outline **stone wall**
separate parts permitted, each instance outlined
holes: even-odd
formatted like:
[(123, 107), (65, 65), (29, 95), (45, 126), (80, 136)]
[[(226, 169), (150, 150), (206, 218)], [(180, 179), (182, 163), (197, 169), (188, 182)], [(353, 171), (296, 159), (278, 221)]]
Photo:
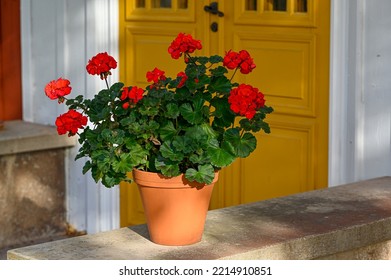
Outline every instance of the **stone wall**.
[(65, 170), (64, 165), (65, 153), (65, 147), (73, 144), (67, 139), (57, 136), (54, 128), (16, 121), (6, 123), (4, 130), (0, 131), (0, 248), (20, 246), (35, 243), (65, 235), (66, 227), (65, 182)]
[(199, 243), (188, 246), (164, 246), (155, 244), (150, 241), (147, 225), (141, 225), (61, 240), (10, 250), (7, 254), (8, 259), (53, 259), (74, 260), (78, 259), (109, 260), (207, 260), (214, 259), (237, 260), (277, 259), (281, 260), (324, 259), (358, 259), (365, 260), (380, 259), (387, 260), (391, 259), (391, 177), (382, 177), (327, 189), (319, 190), (247, 204), (214, 210), (208, 212), (203, 239)]

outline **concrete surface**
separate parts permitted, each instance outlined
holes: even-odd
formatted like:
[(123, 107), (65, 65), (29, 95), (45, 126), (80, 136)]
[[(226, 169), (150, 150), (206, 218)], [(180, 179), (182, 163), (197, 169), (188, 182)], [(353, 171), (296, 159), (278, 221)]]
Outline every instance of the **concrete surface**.
[(4, 155), (43, 150), (73, 146), (76, 144), (76, 138), (65, 135), (58, 135), (55, 127), (48, 126), (26, 122), (18, 120), (16, 121), (5, 121), (3, 129), (0, 132), (0, 156)]
[(180, 247), (173, 247), (157, 245), (149, 241), (146, 225), (143, 225), (90, 235), (21, 248), (8, 251), (8, 259), (301, 259), (332, 258), (391, 259), (390, 250), (386, 248), (380, 255), (383, 246), (389, 246), (391, 238), (391, 177), (384, 177), (348, 185), (294, 195), (275, 199), (210, 211), (208, 215), (203, 240), (198, 244)]

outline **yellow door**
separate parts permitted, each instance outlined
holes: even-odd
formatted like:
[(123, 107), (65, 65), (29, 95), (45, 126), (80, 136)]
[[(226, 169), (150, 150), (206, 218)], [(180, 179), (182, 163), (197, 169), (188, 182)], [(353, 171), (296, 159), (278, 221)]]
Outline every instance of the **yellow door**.
[[(235, 75), (237, 81), (251, 84), (259, 88), (266, 96), (267, 104), (274, 108), (275, 112), (267, 118), (273, 132), (269, 135), (258, 135), (258, 148), (249, 158), (237, 161), (231, 166), (222, 171), (211, 202), (211, 208), (223, 207), (327, 187), (328, 103), (329, 38), (330, 0), (221, 0), (217, 1), (173, 0), (120, 0), (120, 79), (130, 85), (146, 86), (145, 73), (156, 67), (165, 70), (167, 74), (173, 76), (181, 69), (181, 61), (175, 64), (168, 54), (166, 49), (179, 32), (189, 33), (203, 42), (202, 55), (218, 54), (224, 55), (225, 51), (247, 49), (258, 67), (249, 75)], [(144, 222), (142, 206), (136, 187), (125, 184), (121, 184), (121, 227)], [(216, 7), (211, 2), (218, 2), (217, 10), (222, 13), (213, 13), (204, 11)]]

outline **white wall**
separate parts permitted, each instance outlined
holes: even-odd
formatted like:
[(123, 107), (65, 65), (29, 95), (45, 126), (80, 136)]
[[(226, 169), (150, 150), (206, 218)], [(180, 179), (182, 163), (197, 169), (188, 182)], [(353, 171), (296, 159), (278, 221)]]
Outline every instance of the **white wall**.
[(391, 49), (391, 37), (389, 33), (391, 29), (391, 0), (332, 0), (331, 50), (330, 134), (329, 179), (330, 185), (335, 185), (382, 176), (391, 176)]
[[(73, 89), (71, 93), (75, 96), (83, 93), (85, 97), (91, 97), (105, 86), (98, 76), (91, 76), (86, 73), (85, 68), (89, 58), (100, 52), (106, 51), (118, 59), (118, 0), (21, 0), (22, 24), (22, 58), (23, 92), (23, 110), (24, 120), (44, 124), (53, 125), (55, 118), (66, 110), (65, 105), (58, 105), (56, 101), (49, 100), (45, 95), (43, 90), (47, 82), (62, 77), (69, 79)], [(73, 161), (79, 147), (69, 150), (67, 161), (67, 197), (68, 221), (79, 230), (86, 230), (91, 233), (113, 229), (119, 227), (119, 188), (109, 189), (95, 183), (88, 174), (84, 176), (81, 172), (84, 160)], [(113, 71), (112, 81), (118, 80), (118, 71)]]

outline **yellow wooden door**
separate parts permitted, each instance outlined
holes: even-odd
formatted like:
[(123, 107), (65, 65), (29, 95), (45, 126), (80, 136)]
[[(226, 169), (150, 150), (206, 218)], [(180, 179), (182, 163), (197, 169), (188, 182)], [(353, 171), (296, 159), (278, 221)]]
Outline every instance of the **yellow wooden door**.
[[(217, 1), (173, 0), (120, 0), (120, 79), (131, 85), (146, 85), (145, 73), (156, 67), (166, 70), (167, 75), (175, 75), (180, 69), (181, 62), (174, 64), (167, 52), (167, 47), (179, 32), (189, 33), (203, 42), (203, 49), (200, 54), (208, 55), (217, 53), (223, 56), (226, 50), (248, 50), (258, 67), (249, 75), (235, 75), (237, 81), (251, 84), (259, 88), (266, 96), (267, 104), (274, 108), (275, 112), (267, 118), (273, 132), (269, 135), (261, 134), (257, 136), (258, 148), (250, 157), (238, 161), (221, 172), (219, 181), (214, 191), (211, 204), (212, 209), (302, 192), (327, 187), (328, 123), (329, 32), (330, 4), (329, 0), (221, 0)], [(125, 184), (121, 184), (121, 227), (144, 222), (142, 206), (136, 187)], [(205, 11), (204, 6), (210, 6), (212, 2), (217, 2), (220, 14), (213, 14)], [(215, 31), (211, 30), (212, 23)]]

